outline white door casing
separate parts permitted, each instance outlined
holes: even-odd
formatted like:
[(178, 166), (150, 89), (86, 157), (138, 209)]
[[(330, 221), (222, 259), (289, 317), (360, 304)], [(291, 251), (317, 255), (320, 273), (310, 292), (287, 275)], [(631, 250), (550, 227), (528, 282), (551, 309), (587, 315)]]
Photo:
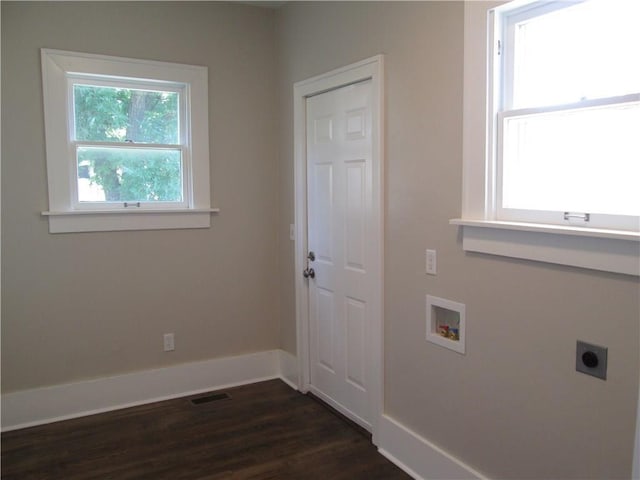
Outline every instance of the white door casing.
[[(297, 355), (299, 371), (299, 389), (304, 392), (311, 391), (372, 432), (373, 442), (377, 442), (378, 423), (383, 407), (383, 339), (382, 323), (383, 301), (383, 216), (382, 110), (383, 56), (376, 57), (294, 84), (294, 117), (296, 216), (296, 277)], [(307, 266), (307, 251), (316, 247), (316, 261), (309, 264), (317, 273), (315, 279), (303, 279), (302, 272)], [(314, 322), (319, 311), (321, 316), (332, 318), (332, 325)], [(335, 333), (336, 345), (326, 344), (330, 327)], [(308, 106), (315, 116), (307, 127)], [(333, 192), (330, 197), (320, 194), (330, 186)], [(310, 223), (308, 208), (317, 211)], [(331, 111), (336, 105), (340, 106), (333, 120)], [(311, 140), (307, 157), (307, 135)], [(331, 214), (325, 213), (328, 205), (332, 205)], [(307, 174), (312, 185), (307, 189)], [(323, 345), (311, 338), (323, 339)], [(347, 97), (355, 95), (350, 105)], [(339, 160), (326, 161), (333, 156)], [(317, 233), (328, 234), (321, 238)]]

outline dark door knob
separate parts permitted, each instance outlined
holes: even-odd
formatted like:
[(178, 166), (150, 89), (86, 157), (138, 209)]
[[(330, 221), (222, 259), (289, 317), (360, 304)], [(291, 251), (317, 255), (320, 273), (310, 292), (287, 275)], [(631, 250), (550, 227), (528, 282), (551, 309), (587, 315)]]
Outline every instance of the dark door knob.
[(315, 278), (315, 272), (313, 268), (308, 268), (303, 271), (303, 276), (306, 278)]

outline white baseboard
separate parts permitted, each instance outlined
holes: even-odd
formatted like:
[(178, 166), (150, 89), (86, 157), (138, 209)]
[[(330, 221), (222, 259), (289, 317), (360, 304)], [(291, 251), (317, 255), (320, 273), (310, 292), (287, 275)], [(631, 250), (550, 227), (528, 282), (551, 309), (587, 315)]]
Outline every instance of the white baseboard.
[(436, 479), (443, 480), (482, 479), (486, 480), (486, 477), (401, 424), (387, 415), (383, 415), (379, 424), (379, 452), (416, 480)]
[[(292, 383), (288, 377), (296, 370), (296, 358), (280, 349), (191, 363), (74, 383), (21, 391), (2, 395), (2, 431), (8, 431), (159, 401), (281, 377), (286, 383)], [(287, 377), (280, 373), (285, 372)]]
[(280, 349), (279, 354), (279, 368), (280, 378), (292, 388), (298, 391), (298, 369), (297, 358), (290, 353)]

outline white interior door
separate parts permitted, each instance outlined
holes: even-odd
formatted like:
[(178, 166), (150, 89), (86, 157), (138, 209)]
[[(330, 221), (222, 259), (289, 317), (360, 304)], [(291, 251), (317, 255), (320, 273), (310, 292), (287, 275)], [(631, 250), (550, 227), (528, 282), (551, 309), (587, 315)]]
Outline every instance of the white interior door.
[(375, 261), (375, 242), (367, 242), (377, 235), (373, 204), (372, 135), (372, 80), (368, 80), (307, 98), (307, 200), (308, 246), (314, 257), (307, 266), (314, 270), (315, 277), (309, 279), (309, 340), (310, 390), (315, 394), (364, 427), (371, 430), (370, 380), (371, 350), (371, 306), (376, 290), (375, 269), (369, 268)]

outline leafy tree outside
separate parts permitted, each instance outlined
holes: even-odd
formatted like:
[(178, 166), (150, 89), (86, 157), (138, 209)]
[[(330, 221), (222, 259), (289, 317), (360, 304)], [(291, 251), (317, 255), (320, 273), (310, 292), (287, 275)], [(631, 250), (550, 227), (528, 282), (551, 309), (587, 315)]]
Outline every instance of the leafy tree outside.
[[(75, 135), (77, 141), (130, 143), (134, 145), (154, 144), (175, 145), (179, 140), (178, 94), (174, 92), (153, 91), (84, 85), (74, 85)], [(113, 146), (98, 145), (94, 146), (82, 146), (78, 148), (78, 177), (88, 177), (91, 183), (99, 186), (104, 192), (105, 200), (111, 202), (138, 201), (182, 201), (181, 154), (180, 149), (128, 148)]]

